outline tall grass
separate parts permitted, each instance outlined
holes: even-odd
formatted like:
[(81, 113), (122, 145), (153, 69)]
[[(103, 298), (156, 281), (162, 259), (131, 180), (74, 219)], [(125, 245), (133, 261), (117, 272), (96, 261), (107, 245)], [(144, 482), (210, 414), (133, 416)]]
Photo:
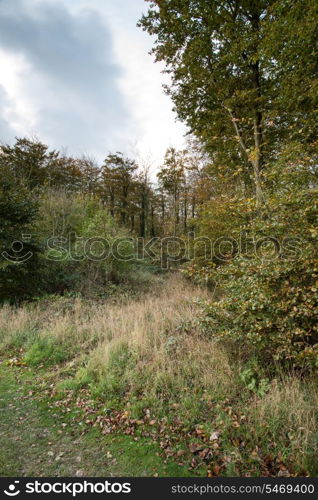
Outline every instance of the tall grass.
[[(0, 308), (0, 342), (2, 351), (19, 348), (23, 350), (25, 363), (34, 366), (56, 364), (71, 360), (76, 372), (70, 378), (60, 380), (60, 389), (76, 391), (83, 387), (89, 388), (93, 396), (105, 401), (110, 408), (128, 408), (133, 418), (141, 418), (146, 411), (157, 417), (173, 422), (176, 417), (191, 429), (201, 425), (209, 432), (218, 431), (222, 445), (244, 469), (256, 449), (264, 456), (279, 456), (298, 473), (317, 473), (315, 462), (318, 442), (317, 407), (318, 396), (317, 385), (313, 379), (303, 379), (286, 374), (268, 381), (263, 392), (253, 390), (241, 375), (245, 368), (242, 363), (227, 346), (207, 335), (201, 328), (199, 301), (209, 299), (209, 292), (191, 285), (175, 274), (165, 281), (154, 282), (152, 291), (136, 299), (89, 303), (80, 299), (70, 300), (66, 299), (17, 309), (6, 307)], [(237, 442), (244, 442), (245, 449), (237, 449)], [(237, 422), (230, 415), (237, 415)]]

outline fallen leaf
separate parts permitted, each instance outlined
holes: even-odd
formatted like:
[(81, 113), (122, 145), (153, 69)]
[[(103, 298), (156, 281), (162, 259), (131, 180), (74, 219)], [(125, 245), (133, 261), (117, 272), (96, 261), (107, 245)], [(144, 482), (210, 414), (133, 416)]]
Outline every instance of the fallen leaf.
[(220, 433), (218, 432), (213, 432), (210, 436), (210, 441), (214, 441), (218, 440)]

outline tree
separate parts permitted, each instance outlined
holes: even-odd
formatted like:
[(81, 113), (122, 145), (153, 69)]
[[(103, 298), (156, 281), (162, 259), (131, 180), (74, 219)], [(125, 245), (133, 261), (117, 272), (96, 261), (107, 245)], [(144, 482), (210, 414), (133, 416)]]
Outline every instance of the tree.
[(41, 278), (39, 274), (39, 255), (40, 249), (37, 243), (32, 243), (32, 235), (29, 235), (31, 226), (37, 214), (37, 203), (30, 191), (25, 185), (14, 176), (10, 170), (2, 165), (0, 165), (0, 301), (7, 301), (14, 302), (31, 296), (40, 286)]
[(178, 152), (176, 149), (171, 147), (166, 152), (164, 160), (164, 164), (157, 175), (158, 180), (161, 187), (167, 194), (171, 196), (172, 202), (173, 230), (176, 236), (180, 220), (180, 207), (181, 197), (184, 192), (185, 184), (186, 180), (185, 175), (184, 158), (182, 152)]
[(82, 180), (81, 187), (82, 191), (90, 195), (95, 195), (99, 192), (100, 182), (100, 169), (95, 161), (87, 156), (84, 156), (76, 160), (76, 163), (81, 173)]
[(4, 145), (0, 147), (0, 167), (5, 168), (8, 173), (15, 179), (24, 179), (26, 185), (31, 189), (44, 185), (45, 183), (49, 181), (50, 173), (50, 167), (58, 158), (59, 154), (55, 151), (48, 151), (48, 147), (37, 140), (32, 140), (25, 138), (17, 138), (14, 146)]
[(136, 182), (135, 192), (136, 196), (136, 206), (138, 207), (139, 219), (139, 236), (144, 239), (148, 234), (149, 216), (150, 204), (151, 192), (151, 188), (149, 180), (149, 172), (148, 168), (144, 168), (143, 172), (140, 172), (135, 182)]
[(311, 145), (317, 140), (318, 128), (317, 114), (318, 94), (317, 90), (318, 66), (317, 48), (318, 32), (318, 3), (314, 0), (285, 0), (274, 3), (274, 7), (270, 14), (270, 22), (267, 26), (267, 31), (262, 43), (262, 49), (266, 58), (270, 78), (274, 77), (276, 81), (276, 86), (274, 95), (276, 110), (273, 110), (272, 122), (269, 131), (278, 127), (283, 129), (283, 137), (290, 141)]
[(77, 160), (71, 157), (63, 156), (57, 156), (48, 166), (43, 180), (46, 188), (57, 189), (62, 189), (66, 191), (78, 192), (82, 190), (84, 183), (84, 177)]
[[(140, 26), (156, 37), (153, 51), (157, 60), (166, 62), (166, 70), (171, 76), (171, 85), (165, 88), (173, 100), (180, 119), (186, 122), (190, 129), (205, 142), (214, 160), (228, 170), (239, 169), (248, 189), (252, 178), (258, 204), (262, 199), (262, 173), (267, 163), (278, 155), (281, 138), (289, 126), (295, 126), (295, 104), (288, 102), (288, 83), (285, 72), (292, 77), (294, 91), (301, 80), (302, 65), (305, 65), (307, 89), (304, 96), (307, 100), (306, 113), (315, 116), (309, 105), (313, 101), (314, 87), (308, 84), (315, 82), (314, 61), (314, 51), (300, 54), (302, 43), (297, 42), (297, 35), (289, 39), (289, 33), (300, 33), (303, 25), (305, 34), (300, 36), (303, 42), (315, 44), (316, 29), (310, 17), (318, 12), (312, 0), (281, 1), (265, 0), (150, 0), (149, 12), (140, 19)], [(277, 48), (279, 38), (283, 56)], [(288, 56), (292, 52), (292, 62), (288, 64)], [(284, 19), (288, 12), (289, 23)], [(283, 34), (280, 40), (280, 32), (283, 25)]]
[(117, 153), (115, 154), (109, 154), (104, 163), (102, 169), (103, 189), (102, 187), (103, 194), (102, 195), (105, 202), (108, 206), (112, 216), (117, 216), (122, 225), (127, 223), (130, 206), (131, 196), (134, 184), (133, 179), (134, 174), (137, 169), (137, 165), (135, 161), (124, 157), (123, 153)]

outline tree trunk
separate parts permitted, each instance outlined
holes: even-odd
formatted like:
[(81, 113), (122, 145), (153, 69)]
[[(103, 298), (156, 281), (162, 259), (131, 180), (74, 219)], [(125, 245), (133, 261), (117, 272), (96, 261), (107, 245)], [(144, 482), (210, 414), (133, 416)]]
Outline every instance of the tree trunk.
[[(263, 197), (261, 181), (261, 173), (263, 165), (263, 129), (262, 124), (263, 118), (261, 108), (261, 72), (259, 59), (252, 66), (253, 87), (255, 91), (254, 112), (253, 128), (254, 130), (254, 153), (252, 161), (254, 172), (254, 179), (257, 205), (260, 206), (263, 200)], [(257, 10), (252, 17), (252, 26), (257, 40), (260, 29), (260, 12)], [(254, 48), (255, 55), (258, 51), (257, 41)]]
[(184, 230), (186, 233), (187, 229), (187, 225), (188, 213), (187, 194), (187, 192), (185, 195), (184, 204)]
[(255, 118), (254, 123), (254, 142), (255, 144), (254, 157), (252, 162), (254, 171), (254, 180), (255, 186), (256, 200), (258, 207), (262, 203), (263, 197), (261, 182), (262, 157), (262, 152), (261, 147), (262, 149), (261, 138), (262, 134), (261, 129), (261, 125), (257, 118)]

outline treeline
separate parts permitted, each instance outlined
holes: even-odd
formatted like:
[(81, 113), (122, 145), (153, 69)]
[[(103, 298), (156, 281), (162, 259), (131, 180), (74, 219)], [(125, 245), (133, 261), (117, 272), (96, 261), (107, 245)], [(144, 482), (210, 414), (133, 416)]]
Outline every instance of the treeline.
[(151, 179), (149, 167), (141, 166), (136, 161), (119, 152), (108, 155), (102, 165), (87, 157), (74, 158), (66, 156), (55, 150), (49, 150), (48, 146), (39, 141), (20, 137), (13, 146), (3, 145), (0, 149), (0, 166), (2, 179), (11, 180), (31, 192), (37, 193), (50, 190), (61, 190), (70, 194), (78, 193), (93, 199), (99, 200), (118, 224), (126, 228), (132, 233), (144, 238), (169, 234), (179, 235), (191, 228), (203, 199), (207, 199), (211, 193), (208, 188), (209, 178), (207, 167), (209, 159), (196, 139), (189, 140), (187, 149), (179, 151), (171, 147), (167, 150), (162, 167), (158, 170), (157, 181)]
[[(208, 159), (197, 141), (193, 140), (184, 151), (168, 149), (162, 166), (159, 170), (156, 183), (151, 179), (149, 169), (120, 153), (109, 154), (101, 166), (88, 157), (75, 158), (64, 155), (37, 140), (18, 138), (14, 145), (1, 145), (0, 153), (0, 300), (14, 302), (49, 293), (63, 293), (70, 292), (107, 294), (111, 283), (127, 279), (136, 280), (136, 267), (148, 264), (137, 258), (137, 248), (128, 238), (140, 237), (146, 240), (167, 235), (183, 235), (194, 226), (203, 198), (207, 196), (207, 184), (203, 187), (203, 179)], [(111, 244), (117, 237), (123, 240), (120, 251), (121, 256), (136, 255), (128, 261), (111, 253), (97, 263), (84, 241), (103, 238)], [(157, 261), (149, 263), (160, 267), (161, 257), (159, 253)]]

